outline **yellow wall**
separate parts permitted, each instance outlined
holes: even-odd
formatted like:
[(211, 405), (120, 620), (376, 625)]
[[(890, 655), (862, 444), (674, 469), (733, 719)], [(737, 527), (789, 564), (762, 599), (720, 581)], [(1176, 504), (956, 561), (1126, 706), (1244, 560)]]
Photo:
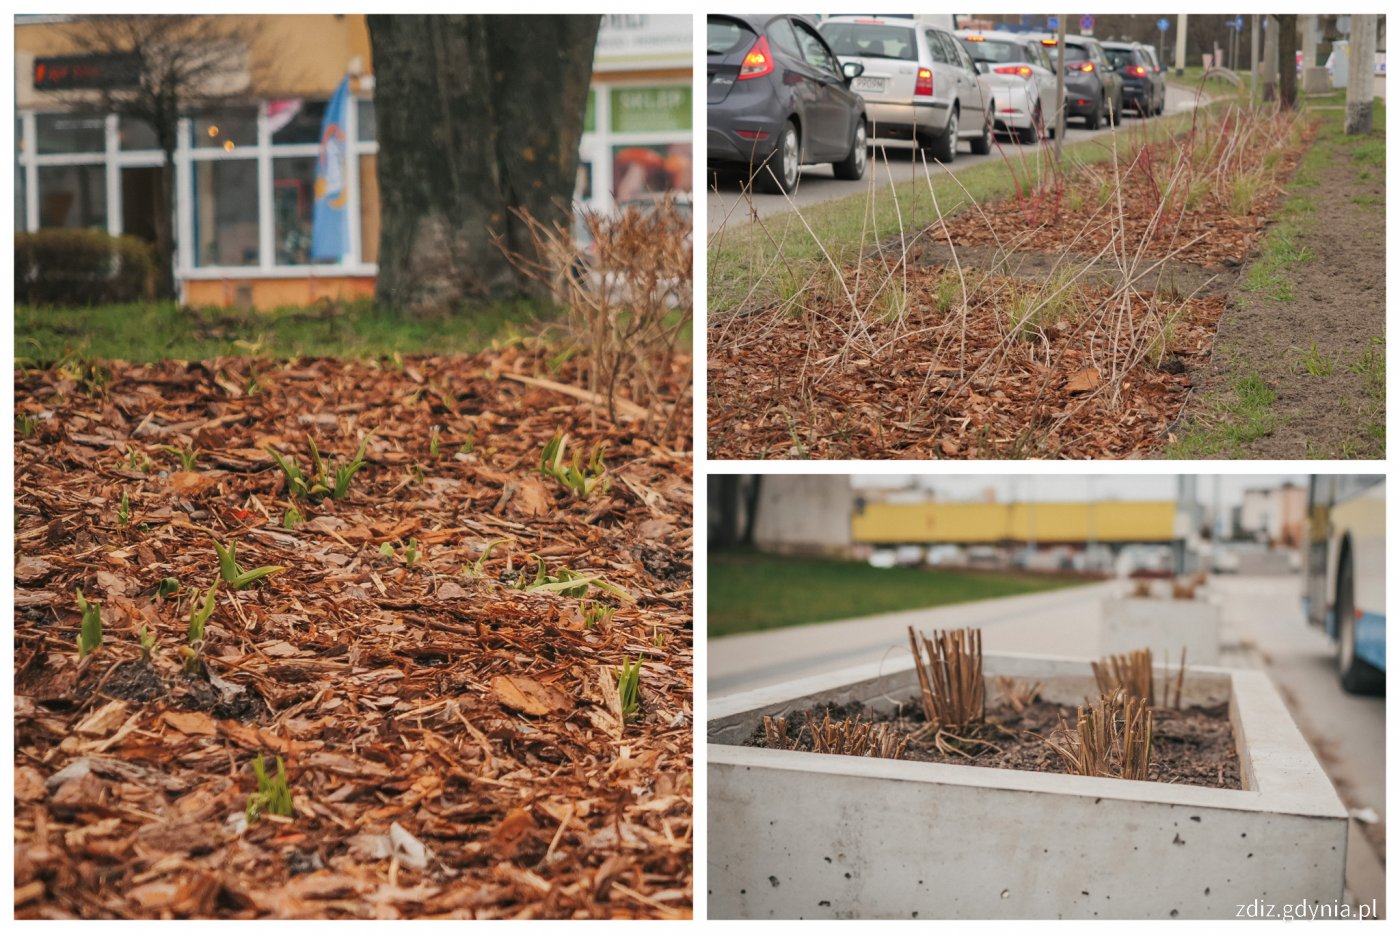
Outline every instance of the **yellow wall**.
[(195, 307), (240, 307), (263, 311), (295, 306), (301, 307), (314, 305), (323, 300), (353, 300), (374, 297), (375, 279), (371, 277), (328, 276), (322, 277), (266, 278), (250, 276), (211, 280), (185, 280), (186, 304)]
[(1073, 542), (1170, 541), (1174, 538), (1176, 506), (1174, 501), (1059, 503), (928, 503), (909, 504), (871, 503), (852, 519), (853, 541), (870, 543), (991, 543), (1006, 541)]

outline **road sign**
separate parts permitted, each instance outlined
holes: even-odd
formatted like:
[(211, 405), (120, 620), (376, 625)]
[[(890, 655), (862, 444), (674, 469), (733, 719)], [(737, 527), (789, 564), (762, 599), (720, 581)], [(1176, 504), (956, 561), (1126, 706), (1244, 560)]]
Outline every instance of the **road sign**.
[(1165, 18), (1157, 20), (1157, 27), (1159, 31), (1164, 33), (1169, 30), (1170, 25), (1169, 21)]
[(1233, 29), (1237, 31), (1242, 31), (1244, 23), (1243, 15), (1237, 15), (1233, 21), (1230, 24)]
[(1086, 33), (1088, 33), (1092, 31), (1094, 24), (1094, 17), (1091, 15), (1085, 15), (1080, 17), (1079, 24), (1081, 29)]
[(1053, 31), (1058, 30), (1059, 26), (1058, 17), (1054, 16), (1047, 17), (1047, 29)]

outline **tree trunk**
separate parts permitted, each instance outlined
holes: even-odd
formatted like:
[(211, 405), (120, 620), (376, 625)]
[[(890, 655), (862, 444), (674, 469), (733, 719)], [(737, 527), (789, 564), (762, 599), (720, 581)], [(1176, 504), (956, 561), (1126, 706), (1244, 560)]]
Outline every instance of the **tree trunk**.
[(741, 543), (748, 548), (753, 546), (763, 479), (763, 474), (755, 474), (750, 477), (747, 491), (744, 524)]
[(738, 475), (724, 474), (710, 477), (711, 508), (715, 511), (718, 520), (710, 544), (710, 548), (731, 548), (739, 543), (740, 482), (742, 478)]
[(155, 237), (156, 273), (155, 289), (157, 300), (175, 299), (177, 295), (175, 272), (175, 241), (172, 228), (174, 223), (171, 206), (176, 203), (176, 171), (173, 151), (166, 151), (160, 168), (161, 180), (154, 212), (153, 225)]
[(1279, 33), (1277, 17), (1270, 15), (1265, 17), (1265, 26), (1264, 49), (1262, 69), (1262, 99), (1266, 102), (1274, 102), (1277, 97), (1278, 67)]
[(512, 210), (525, 211), (543, 223), (568, 225), (599, 16), (371, 15), (368, 19), (375, 73), (375, 100), (380, 151), (377, 161), (381, 199), (381, 229), (377, 293), (380, 301), (412, 313), (442, 313), (466, 304), (543, 294), (543, 289), (509, 263), (501, 249), (533, 257), (530, 237)]
[(1297, 66), (1296, 61), (1298, 45), (1297, 14), (1288, 14), (1276, 16), (1278, 28), (1278, 57), (1277, 64), (1279, 77), (1278, 92), (1279, 110), (1296, 109), (1297, 97)]
[(1344, 130), (1348, 135), (1369, 134), (1373, 127), (1373, 103), (1375, 79), (1373, 75), (1376, 40), (1376, 19), (1374, 15), (1351, 14), (1352, 27), (1348, 45), (1349, 69)]

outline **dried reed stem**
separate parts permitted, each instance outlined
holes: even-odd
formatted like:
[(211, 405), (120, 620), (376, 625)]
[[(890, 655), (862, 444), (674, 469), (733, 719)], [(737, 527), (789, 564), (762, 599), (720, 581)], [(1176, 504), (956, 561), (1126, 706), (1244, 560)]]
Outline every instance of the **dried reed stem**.
[(1133, 780), (1148, 780), (1151, 755), (1152, 713), (1148, 704), (1117, 690), (1111, 695), (1103, 696), (1086, 710), (1083, 706), (1077, 708), (1076, 726), (1072, 730), (1063, 719), (1054, 735), (1045, 741), (1060, 757), (1066, 772), (1087, 776), (1123, 778)]
[(1150, 706), (1155, 706), (1155, 689), (1150, 649), (1140, 649), (1126, 654), (1110, 656), (1090, 663), (1101, 695), (1110, 696), (1121, 690), (1129, 697), (1146, 702)]
[(941, 729), (958, 730), (985, 720), (985, 687), (982, 671), (981, 629), (966, 629), (935, 631), (932, 638), (918, 636), (910, 626), (908, 632), (920, 685), (922, 707), (927, 721)]

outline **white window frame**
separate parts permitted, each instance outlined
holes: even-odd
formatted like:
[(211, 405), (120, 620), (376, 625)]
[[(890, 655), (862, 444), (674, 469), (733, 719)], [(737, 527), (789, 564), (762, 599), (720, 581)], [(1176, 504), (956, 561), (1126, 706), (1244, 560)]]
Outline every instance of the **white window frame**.
[[(341, 263), (275, 265), (275, 224), (273, 186), (273, 159), (293, 157), (316, 157), (320, 149), (316, 143), (272, 145), (265, 100), (257, 103), (257, 140), (250, 156), (247, 145), (232, 153), (216, 148), (200, 148), (191, 146), (191, 120), (180, 120), (174, 166), (176, 178), (175, 221), (177, 234), (176, 273), (178, 280), (219, 280), (235, 278), (278, 279), (365, 277), (377, 276), (377, 264), (363, 262), (360, 175), (360, 157), (379, 154), (377, 140), (358, 140), (359, 96), (352, 96), (346, 109), (347, 162), (346, 171), (349, 248)], [(250, 158), (257, 161), (258, 189), (259, 263), (248, 266), (196, 266), (194, 262), (192, 185), (194, 162)], [(52, 166), (103, 166), (105, 186), (106, 230), (113, 236), (121, 235), (123, 215), (121, 172), (126, 167), (159, 167), (164, 157), (160, 150), (121, 150), (119, 116), (110, 113), (104, 117), (104, 149), (96, 152), (37, 154), (37, 114), (57, 112), (31, 109), (18, 112), (23, 147), (17, 149), (17, 165), (23, 174), (24, 232), (40, 229), (38, 168)]]
[[(592, 162), (592, 184), (593, 198), (585, 204), (594, 211), (610, 212), (616, 208), (613, 189), (613, 150), (617, 147), (633, 145), (650, 146), (690, 143), (692, 166), (696, 157), (696, 139), (693, 116), (694, 92), (691, 82), (684, 78), (610, 79), (596, 80), (591, 86), (595, 96), (595, 130), (582, 135), (580, 146), (580, 160)], [(613, 131), (611, 124), (612, 91), (628, 88), (659, 88), (668, 86), (685, 87), (692, 92), (692, 128), (656, 131)]]

